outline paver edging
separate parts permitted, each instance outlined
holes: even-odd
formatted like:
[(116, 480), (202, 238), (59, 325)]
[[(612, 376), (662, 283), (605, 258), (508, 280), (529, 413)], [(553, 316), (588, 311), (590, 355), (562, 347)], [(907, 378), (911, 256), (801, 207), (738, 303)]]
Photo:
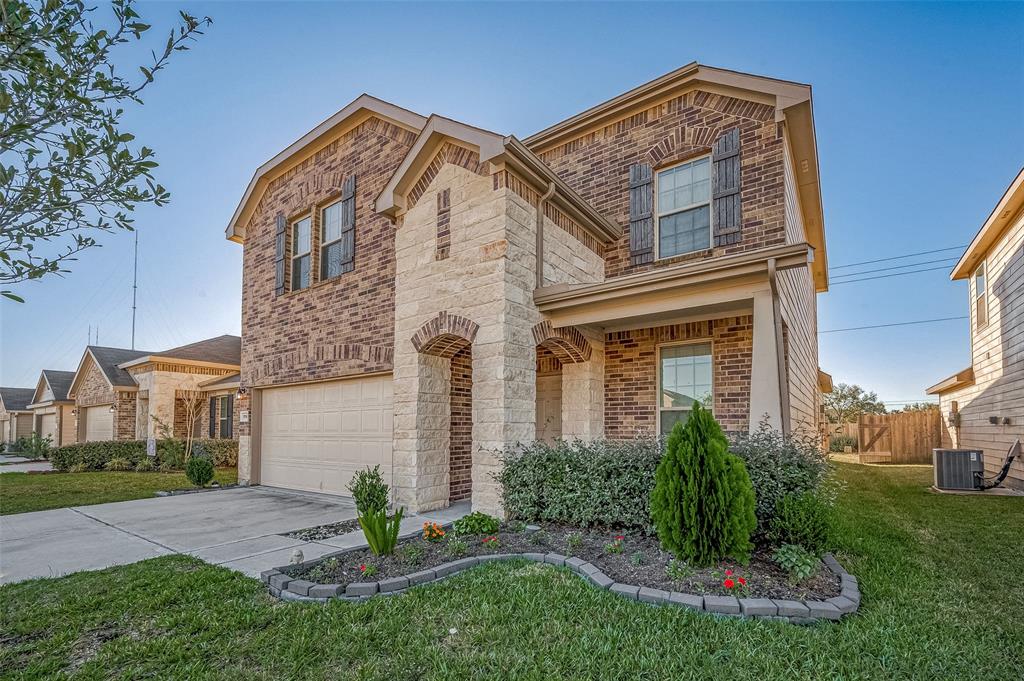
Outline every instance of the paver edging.
[[(658, 606), (684, 607), (718, 616), (787, 621), (796, 624), (807, 624), (823, 620), (836, 621), (859, 610), (861, 598), (857, 579), (846, 571), (831, 554), (825, 554), (823, 561), (828, 569), (841, 578), (842, 595), (822, 601), (755, 598), (738, 598), (731, 596), (705, 596), (618, 583), (603, 573), (597, 566), (578, 558), (566, 558), (558, 554), (530, 553), (512, 553), (467, 557), (405, 575), (374, 582), (354, 582), (347, 585), (318, 585), (310, 587), (308, 581), (292, 578), (280, 570), (298, 567), (292, 565), (262, 572), (260, 578), (272, 595), (283, 600), (325, 603), (330, 600), (362, 601), (377, 595), (388, 596), (400, 594), (413, 587), (441, 580), (478, 565), (496, 561), (525, 560), (557, 566), (567, 569), (594, 585), (628, 599)], [(361, 550), (365, 546), (358, 546), (302, 563), (299, 567), (309, 567), (327, 558)], [(320, 596), (324, 593), (334, 593), (334, 596)]]

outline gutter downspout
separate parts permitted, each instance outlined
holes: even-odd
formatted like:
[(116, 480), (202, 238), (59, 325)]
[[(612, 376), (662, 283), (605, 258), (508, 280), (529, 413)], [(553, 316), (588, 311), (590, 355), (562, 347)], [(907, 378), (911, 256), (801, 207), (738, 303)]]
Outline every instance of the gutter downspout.
[(544, 284), (544, 274), (543, 270), (544, 258), (544, 208), (545, 204), (553, 195), (555, 191), (555, 183), (549, 180), (546, 192), (540, 197), (536, 205), (536, 243), (535, 247), (536, 259), (536, 288), (542, 288)]
[(781, 420), (782, 434), (787, 435), (791, 430), (791, 416), (789, 406), (789, 397), (782, 328), (782, 324), (778, 288), (776, 262), (775, 258), (769, 258), (767, 262), (768, 275), (772, 298), (773, 318), (776, 346), (777, 366), (779, 385), (779, 396), (781, 411)]

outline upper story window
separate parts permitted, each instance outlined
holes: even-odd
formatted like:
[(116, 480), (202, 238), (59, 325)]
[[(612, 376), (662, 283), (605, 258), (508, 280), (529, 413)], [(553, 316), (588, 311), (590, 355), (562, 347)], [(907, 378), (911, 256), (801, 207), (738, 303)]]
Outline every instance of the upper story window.
[(292, 291), (307, 288), (310, 284), (311, 221), (309, 216), (292, 223), (291, 287)]
[(983, 261), (974, 274), (974, 289), (975, 325), (976, 329), (980, 329), (986, 326), (988, 322), (988, 301), (987, 288), (986, 263)]
[(712, 347), (710, 343), (689, 343), (691, 344), (664, 346), (659, 349), (659, 402), (658, 406), (660, 431), (663, 435), (669, 434), (677, 422), (685, 423), (691, 412), (695, 401), (711, 410), (713, 403), (712, 358)]
[(341, 261), (340, 252), (342, 248), (342, 210), (343, 202), (339, 200), (323, 208), (321, 212), (321, 234), (320, 279), (325, 280), (338, 275), (342, 273), (340, 265)]
[(711, 248), (711, 186), (710, 177), (711, 157), (704, 157), (659, 171), (656, 180), (656, 201), (658, 240), (658, 258), (665, 258), (700, 250)]

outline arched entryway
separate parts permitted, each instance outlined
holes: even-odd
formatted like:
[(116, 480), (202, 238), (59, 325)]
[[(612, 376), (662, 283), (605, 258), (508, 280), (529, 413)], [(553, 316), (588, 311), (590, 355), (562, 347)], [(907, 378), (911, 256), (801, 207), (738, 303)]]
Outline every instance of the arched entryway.
[(554, 328), (550, 321), (545, 320), (532, 327), (537, 349), (536, 434), (538, 440), (549, 442), (561, 437), (594, 437), (600, 435), (592, 412), (595, 408), (594, 401), (600, 402), (603, 363), (596, 363), (593, 344), (578, 328), (570, 327)]

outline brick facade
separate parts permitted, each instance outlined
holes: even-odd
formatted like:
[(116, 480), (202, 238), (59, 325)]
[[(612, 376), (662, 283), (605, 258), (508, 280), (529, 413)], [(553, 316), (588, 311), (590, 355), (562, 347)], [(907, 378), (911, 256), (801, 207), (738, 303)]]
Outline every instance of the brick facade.
[(451, 357), (449, 463), (449, 474), (450, 502), (470, 498), (472, 490), (472, 434), (473, 424), (472, 401), (472, 347), (468, 345)]
[[(243, 258), (242, 357), (242, 385), (263, 386), (333, 378), (392, 369), (394, 337), (394, 224), (373, 211), (374, 200), (414, 142), (415, 135), (374, 116), (270, 183), (247, 227)], [(343, 178), (356, 174), (355, 241), (355, 270), (325, 281), (319, 281), (320, 208), (339, 197)], [(312, 213), (311, 284), (310, 288), (274, 296), (275, 220), (281, 213), (290, 221)]]
[[(773, 116), (774, 107), (701, 91), (685, 94), (541, 152), (541, 159), (600, 212), (619, 223), (624, 229), (623, 237), (606, 249), (606, 276), (610, 278), (694, 260), (707, 259), (786, 243), (785, 229), (783, 140)], [(648, 163), (658, 169), (686, 159), (710, 153), (712, 143), (723, 131), (739, 126), (741, 145), (741, 173), (742, 237), (738, 243), (635, 266), (630, 264), (629, 241), (629, 166), (635, 163)]]
[(614, 439), (629, 439), (641, 434), (653, 434), (657, 432), (658, 347), (663, 344), (704, 340), (712, 343), (714, 414), (725, 431), (746, 431), (748, 426), (750, 395), (750, 380), (753, 351), (753, 320), (750, 315), (605, 334), (605, 435)]

